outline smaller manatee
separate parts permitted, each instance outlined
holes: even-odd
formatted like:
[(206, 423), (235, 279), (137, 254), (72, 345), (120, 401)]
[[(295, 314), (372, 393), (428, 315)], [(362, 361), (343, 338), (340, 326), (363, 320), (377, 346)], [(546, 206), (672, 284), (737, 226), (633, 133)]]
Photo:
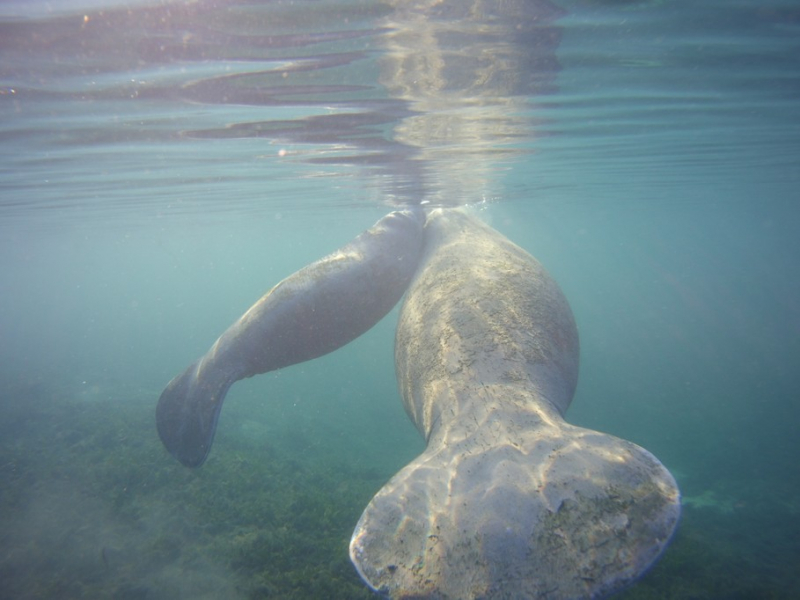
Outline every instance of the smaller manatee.
[(185, 466), (198, 467), (204, 462), (210, 450), (222, 404), (230, 387), (235, 381), (322, 356), (346, 344), (368, 330), (390, 311), (403, 295), (416, 269), (423, 246), (424, 211), (419, 206), (390, 213), (347, 245), (295, 273), (276, 285), (220, 336), (207, 353), (170, 382), (161, 395), (156, 410), (157, 430), (166, 449)]

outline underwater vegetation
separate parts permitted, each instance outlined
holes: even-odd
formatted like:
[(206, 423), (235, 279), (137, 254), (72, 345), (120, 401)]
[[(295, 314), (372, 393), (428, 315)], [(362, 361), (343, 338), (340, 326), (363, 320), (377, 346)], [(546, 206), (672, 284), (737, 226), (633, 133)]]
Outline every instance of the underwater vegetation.
[(267, 442), (259, 448), (224, 443), (226, 450), (200, 470), (187, 470), (168, 457), (155, 434), (152, 419), (152, 403), (158, 394), (131, 394), (93, 401), (60, 396), (31, 387), (3, 400), (6, 417), (0, 426), (0, 540), (0, 598), (120, 598), (125, 599), (230, 598), (372, 598), (350, 564), (347, 549), (350, 535), (361, 511), (385, 477), (375, 472), (355, 473), (341, 466), (292, 460), (291, 453), (279, 454)]
[[(166, 455), (152, 425), (152, 410), (158, 391), (106, 388), (89, 395), (38, 383), (7, 384), (0, 408), (0, 599), (85, 598), (115, 598), (125, 600), (200, 598), (274, 598), (343, 599), (374, 598), (349, 563), (347, 548), (352, 530), (365, 505), (393, 472), (349, 464), (326, 450), (325, 444), (307, 445), (309, 433), (298, 432), (277, 440), (221, 433), (213, 458), (201, 470), (188, 470)], [(617, 597), (626, 600), (792, 598), (800, 587), (800, 544), (797, 529), (800, 507), (775, 500), (781, 495), (759, 487), (730, 484), (730, 489), (717, 488), (710, 492), (697, 485), (694, 501), (686, 502), (679, 534), (661, 561), (643, 580)], [(228, 431), (243, 431), (237, 412), (232, 410), (225, 425)]]

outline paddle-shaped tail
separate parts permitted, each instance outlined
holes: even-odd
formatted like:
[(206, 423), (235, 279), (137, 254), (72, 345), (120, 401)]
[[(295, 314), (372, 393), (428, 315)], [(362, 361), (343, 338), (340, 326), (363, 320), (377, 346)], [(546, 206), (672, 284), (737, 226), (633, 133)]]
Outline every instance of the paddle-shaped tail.
[(293, 274), (270, 290), (218, 339), (208, 352), (167, 385), (158, 402), (156, 417), (158, 432), (167, 450), (186, 466), (197, 467), (204, 462), (210, 450), (222, 404), (231, 385), (237, 380), (316, 358), (343, 346), (375, 325), (401, 298), (414, 274), (422, 251), (425, 215), (420, 207), (390, 213), (344, 247)]
[(395, 348), (398, 381), (407, 412), (427, 441), (426, 451), (386, 483), (366, 508), (351, 538), (350, 557), (361, 575), (372, 588), (392, 598), (468, 599), (515, 598), (558, 600), (605, 597), (634, 581), (658, 558), (673, 534), (680, 512), (678, 488), (669, 472), (648, 451), (619, 438), (570, 425), (562, 419), (575, 391), (578, 369), (578, 334), (569, 305), (556, 283), (533, 257), (487, 226), (458, 210), (432, 212), (426, 225), (426, 252), (401, 310)]

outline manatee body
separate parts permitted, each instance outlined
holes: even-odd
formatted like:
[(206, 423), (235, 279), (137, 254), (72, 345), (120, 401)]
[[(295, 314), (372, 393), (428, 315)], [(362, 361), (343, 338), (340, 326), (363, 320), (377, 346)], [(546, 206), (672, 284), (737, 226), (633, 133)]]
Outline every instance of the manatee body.
[(205, 461), (211, 446), (219, 414), (228, 389), (237, 380), (315, 358), (339, 348), (371, 328), (399, 301), (413, 276), (422, 252), (425, 215), (421, 208), (392, 212), (344, 247), (295, 273), (274, 287), (221, 335), (208, 352), (167, 385), (158, 402), (156, 414), (158, 432), (167, 450), (186, 466), (197, 467)]
[(433, 211), (427, 221), (425, 254), (402, 307), (396, 337), (396, 371), (406, 410), (427, 441), (427, 450), (393, 477), (376, 495), (365, 510), (352, 536), (349, 555), (364, 580), (374, 589), (392, 598), (532, 598), (549, 600), (605, 597), (634, 581), (658, 558), (670, 539), (680, 516), (679, 492), (672, 476), (652, 454), (630, 442), (566, 423), (563, 418), (575, 390), (578, 371), (578, 335), (569, 305), (556, 283), (533, 257), (487, 226), (460, 210)]

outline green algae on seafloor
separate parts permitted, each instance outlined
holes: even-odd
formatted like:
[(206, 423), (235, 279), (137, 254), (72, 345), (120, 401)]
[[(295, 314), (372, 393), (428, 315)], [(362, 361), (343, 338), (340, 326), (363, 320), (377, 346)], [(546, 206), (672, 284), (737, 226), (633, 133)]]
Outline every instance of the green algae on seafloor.
[(30, 403), (37, 408), (37, 420), (16, 431), (0, 424), (0, 474), (8, 484), (0, 490), (0, 530), (8, 544), (0, 562), (0, 597), (29, 598), (55, 597), (66, 598), (125, 597), (133, 598), (372, 598), (349, 562), (346, 545), (359, 512), (382, 480), (353, 477), (348, 466), (348, 484), (343, 486), (340, 466), (323, 455), (297, 460), (268, 446), (237, 448), (235, 439), (201, 471), (190, 471), (171, 461), (152, 432), (150, 406), (143, 396), (103, 403), (78, 403), (65, 396)]
[(736, 511), (738, 502), (736, 499), (722, 496), (713, 490), (705, 490), (700, 494), (693, 496), (683, 496), (682, 501), (683, 505), (695, 509), (704, 509), (715, 510), (727, 514), (731, 514)]
[[(101, 402), (80, 402), (57, 390), (40, 393), (33, 389), (1, 399), (7, 419), (0, 422), (0, 526), (4, 547), (0, 559), (0, 597), (24, 600), (43, 598), (115, 598), (159, 600), (194, 600), (283, 598), (294, 599), (374, 599), (348, 561), (347, 544), (361, 510), (390, 475), (367, 464), (363, 469), (340, 460), (322, 444), (291, 451), (273, 442), (222, 435), (213, 458), (200, 470), (187, 470), (169, 459), (152, 430), (151, 396), (144, 392)], [(797, 544), (787, 532), (796, 520), (796, 506), (783, 505), (777, 500), (790, 494), (775, 491), (767, 496), (753, 493), (736, 513), (688, 507), (673, 544), (649, 575), (617, 597), (622, 600), (765, 599), (789, 598), (799, 585)], [(225, 418), (236, 420), (239, 411), (230, 411)]]
[[(785, 580), (789, 564), (774, 578), (769, 576), (760, 565), (752, 562), (742, 550), (739, 540), (731, 536), (736, 530), (731, 527), (730, 516), (722, 514), (723, 523), (711, 524), (708, 518), (690, 513), (684, 515), (682, 522), (670, 547), (656, 566), (637, 583), (617, 596), (621, 600), (685, 600), (689, 598), (700, 600), (715, 600), (723, 598), (730, 600), (782, 600), (790, 598), (791, 584)], [(800, 584), (800, 577), (795, 575), (795, 580)]]

